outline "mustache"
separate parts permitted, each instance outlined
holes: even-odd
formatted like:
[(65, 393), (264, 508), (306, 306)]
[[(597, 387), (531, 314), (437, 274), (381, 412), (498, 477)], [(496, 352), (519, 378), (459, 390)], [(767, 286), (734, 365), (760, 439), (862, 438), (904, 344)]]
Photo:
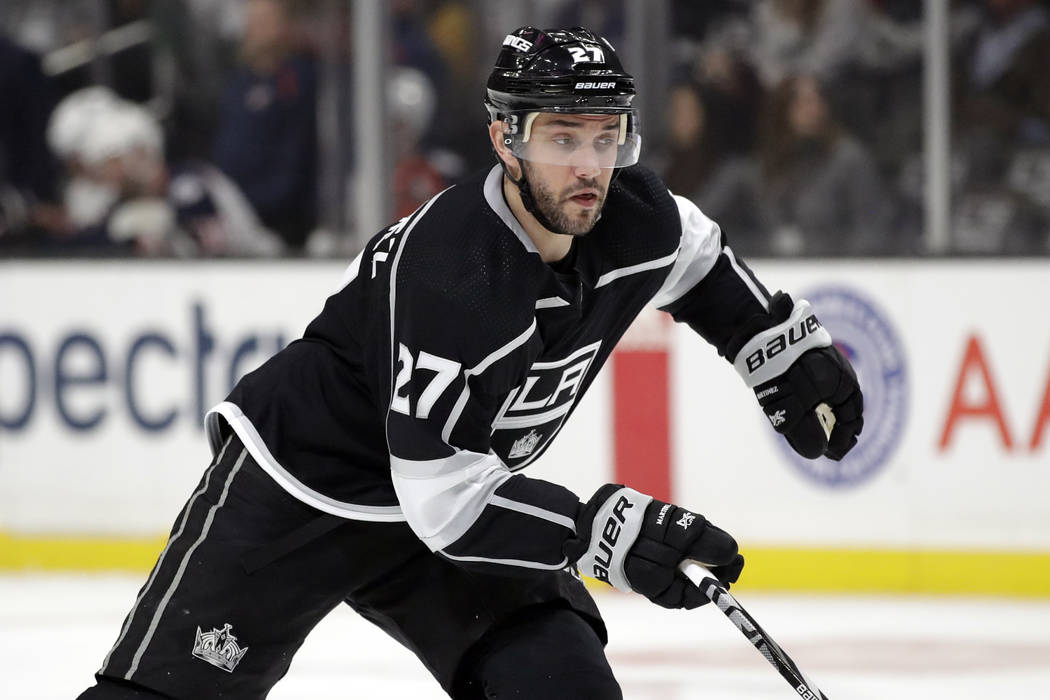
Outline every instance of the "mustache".
[(580, 186), (576, 187), (569, 191), (564, 195), (564, 199), (569, 199), (579, 194), (591, 192), (595, 194), (599, 198), (603, 198), (605, 195), (605, 189), (596, 180), (588, 183), (585, 183)]

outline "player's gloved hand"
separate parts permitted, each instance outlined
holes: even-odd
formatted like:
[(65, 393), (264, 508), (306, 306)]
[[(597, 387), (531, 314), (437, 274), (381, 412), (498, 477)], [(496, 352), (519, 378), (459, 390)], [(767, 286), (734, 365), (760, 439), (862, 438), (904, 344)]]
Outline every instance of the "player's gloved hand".
[[(760, 405), (776, 430), (784, 435), (791, 447), (802, 456), (813, 459), (822, 455), (834, 460), (841, 460), (856, 443), (863, 426), (863, 398), (853, 368), (837, 348), (832, 346), (807, 351), (781, 375), (754, 388)], [(816, 408), (826, 403), (835, 419), (829, 435), (826, 431), (825, 418)]]
[[(795, 451), (809, 459), (825, 456), (836, 461), (842, 459), (856, 443), (863, 426), (863, 397), (853, 368), (839, 350), (831, 345), (831, 336), (819, 322), (808, 303), (804, 300), (795, 305), (787, 294), (779, 291), (771, 300), (769, 314), (751, 320), (729, 345), (728, 356), (749, 387), (753, 388), (763, 410), (774, 428), (784, 436)], [(830, 408), (830, 417), (823, 406)]]
[(704, 604), (708, 600), (677, 568), (683, 560), (690, 559), (705, 564), (726, 587), (738, 579), (744, 564), (734, 538), (709, 522), (702, 516), (675, 505), (662, 502), (618, 484), (606, 484), (582, 508), (576, 520), (577, 538), (567, 541), (565, 552), (570, 561), (576, 561), (581, 573), (600, 579), (621, 590), (638, 592), (662, 607), (692, 609)]

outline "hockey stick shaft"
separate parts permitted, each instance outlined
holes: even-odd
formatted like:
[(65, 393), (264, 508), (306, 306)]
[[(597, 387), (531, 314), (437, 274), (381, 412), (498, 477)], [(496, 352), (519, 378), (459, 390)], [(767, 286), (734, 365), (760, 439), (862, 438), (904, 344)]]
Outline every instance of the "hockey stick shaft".
[(829, 700), (827, 696), (812, 683), (801, 671), (797, 665), (725, 588), (711, 572), (697, 562), (686, 560), (679, 567), (686, 577), (703, 592), (705, 596), (715, 604), (792, 687), (798, 696), (806, 700)]
[(816, 407), (815, 412), (820, 423), (824, 431), (826, 438), (830, 439), (831, 434), (834, 428), (836, 422), (836, 418), (833, 411), (827, 403), (823, 402)]

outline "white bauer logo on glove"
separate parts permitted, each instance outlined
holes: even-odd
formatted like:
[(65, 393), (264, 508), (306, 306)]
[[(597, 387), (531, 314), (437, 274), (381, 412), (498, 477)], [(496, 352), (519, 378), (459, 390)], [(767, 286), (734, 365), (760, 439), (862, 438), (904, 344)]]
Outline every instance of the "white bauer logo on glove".
[(592, 531), (588, 550), (578, 559), (578, 566), (583, 573), (605, 582), (624, 592), (633, 592), (624, 570), (624, 562), (628, 551), (640, 533), (646, 508), (653, 501), (652, 497), (624, 487), (607, 499), (592, 521)]
[(753, 388), (782, 374), (805, 352), (810, 349), (831, 346), (832, 338), (816, 317), (809, 303), (805, 300), (800, 300), (794, 306), (790, 315), (786, 321), (757, 334), (737, 353), (734, 366), (749, 388)]

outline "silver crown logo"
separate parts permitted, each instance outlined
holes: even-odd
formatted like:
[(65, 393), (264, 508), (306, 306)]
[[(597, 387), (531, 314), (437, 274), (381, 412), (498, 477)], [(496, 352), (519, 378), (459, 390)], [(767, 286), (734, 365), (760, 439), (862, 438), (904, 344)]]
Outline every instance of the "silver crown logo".
[(538, 434), (534, 429), (527, 434), (513, 443), (508, 456), (509, 459), (524, 457), (530, 455), (535, 449), (542, 437), (542, 434)]
[(215, 628), (208, 632), (204, 633), (197, 626), (195, 641), (192, 654), (197, 658), (207, 662), (231, 674), (247, 651), (248, 647), (240, 647), (237, 642), (237, 637), (231, 633), (231, 624), (225, 623), (222, 630)]

